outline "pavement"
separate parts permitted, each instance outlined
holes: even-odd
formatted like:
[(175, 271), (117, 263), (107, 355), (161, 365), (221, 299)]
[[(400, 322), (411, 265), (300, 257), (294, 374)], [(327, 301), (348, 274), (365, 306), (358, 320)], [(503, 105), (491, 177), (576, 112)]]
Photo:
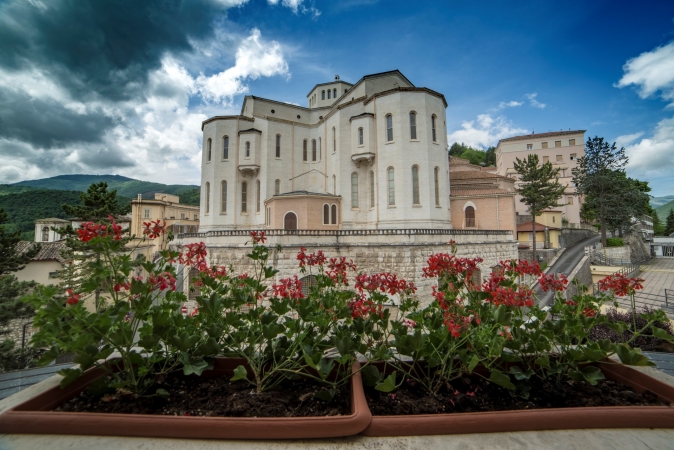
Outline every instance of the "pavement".
[[(637, 309), (647, 306), (651, 308), (662, 309), (671, 319), (674, 318), (674, 258), (655, 258), (647, 264), (641, 265), (638, 277), (644, 279), (643, 285), (643, 289), (639, 291), (635, 298)], [(618, 299), (621, 307), (630, 308), (629, 299)], [(667, 297), (665, 297), (665, 290), (667, 290)]]
[[(567, 276), (571, 273), (576, 266), (585, 255), (585, 247), (599, 242), (601, 236), (597, 235), (579, 242), (572, 246), (566, 248), (566, 249), (559, 257), (550, 268), (547, 273), (550, 274), (554, 273), (563, 274)], [(539, 300), (539, 304), (543, 306), (551, 304), (554, 297), (554, 291), (550, 291), (545, 293), (538, 288), (536, 290), (536, 295)]]

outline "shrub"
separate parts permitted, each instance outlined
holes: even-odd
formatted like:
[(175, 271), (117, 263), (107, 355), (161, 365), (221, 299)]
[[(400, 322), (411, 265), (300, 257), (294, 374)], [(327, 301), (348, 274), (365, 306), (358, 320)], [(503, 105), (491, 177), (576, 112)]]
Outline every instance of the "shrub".
[(624, 246), (624, 242), (623, 242), (622, 238), (607, 238), (607, 247), (620, 247)]
[[(595, 341), (603, 339), (608, 339), (612, 342), (617, 343), (627, 342), (634, 333), (633, 315), (631, 311), (620, 311), (615, 308), (611, 308), (606, 314), (609, 323), (620, 323), (624, 324), (625, 330), (620, 334), (606, 325), (600, 325), (592, 329), (590, 332), (589, 338)], [(631, 346), (637, 348), (648, 351), (657, 350), (663, 342), (663, 340), (653, 336), (651, 329), (646, 329), (641, 335), (632, 341)], [(646, 326), (648, 321), (646, 318), (654, 313), (654, 310), (647, 306), (643, 308), (643, 315), (639, 314), (636, 318), (636, 323), (637, 329), (642, 329)], [(674, 334), (674, 330), (670, 321), (657, 321), (652, 325), (665, 331), (670, 334)]]

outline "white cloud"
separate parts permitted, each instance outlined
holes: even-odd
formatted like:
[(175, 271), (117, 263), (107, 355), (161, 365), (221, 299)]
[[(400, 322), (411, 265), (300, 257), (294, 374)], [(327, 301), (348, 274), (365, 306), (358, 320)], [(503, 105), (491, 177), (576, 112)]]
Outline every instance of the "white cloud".
[(528, 93), (530, 94), (525, 94), (525, 96), (529, 101), (531, 106), (537, 108), (544, 109), (547, 105), (536, 100), (536, 98), (538, 94), (536, 93)]
[(635, 135), (621, 136), (616, 139), (616, 142), (624, 142), (631, 139), (632, 143), (626, 146), (626, 152), (629, 157), (629, 161), (628, 168), (631, 176), (642, 179), (648, 179), (653, 186), (653, 180), (667, 180), (670, 190), (673, 184), (672, 180), (674, 177), (674, 117), (661, 120), (657, 125), (652, 136), (636, 142), (636, 138), (630, 139)]
[(203, 98), (212, 102), (227, 103), (236, 95), (245, 93), (249, 90), (243, 82), (247, 79), (256, 79), (262, 76), (267, 77), (278, 75), (289, 75), (289, 70), (279, 43), (275, 41), (265, 42), (261, 40), (261, 32), (257, 29), (253, 29), (250, 36), (242, 42), (236, 53), (236, 61), (235, 66), (217, 74), (209, 77), (201, 75), (196, 79), (196, 84)]
[(304, 0), (267, 0), (269, 5), (278, 5), (280, 2), (282, 6), (290, 8), (295, 14), (302, 13), (310, 13), (313, 17), (317, 17), (322, 13), (317, 9), (316, 9), (312, 1), (309, 6), (304, 6)]
[(638, 93), (641, 98), (646, 98), (660, 91), (662, 98), (667, 101), (672, 101), (668, 107), (674, 107), (674, 41), (664, 46), (658, 47), (650, 52), (645, 52), (638, 56), (627, 61), (623, 67), (624, 75), (615, 86), (621, 88), (632, 85), (638, 87)]
[(483, 149), (497, 144), (500, 139), (519, 135), (527, 132), (527, 130), (516, 127), (504, 117), (501, 116), (494, 118), (489, 114), (479, 114), (475, 120), (462, 122), (461, 129), (452, 132), (448, 134), (448, 142), (462, 142), (470, 146)]
[(518, 107), (524, 104), (522, 103), (524, 102), (511, 101), (509, 102), (500, 102), (498, 106), (492, 110), (496, 111), (509, 107)]
[(633, 142), (644, 134), (643, 132), (639, 132), (631, 134), (627, 135), (624, 135), (617, 137), (615, 142), (617, 147), (619, 148), (627, 146)]

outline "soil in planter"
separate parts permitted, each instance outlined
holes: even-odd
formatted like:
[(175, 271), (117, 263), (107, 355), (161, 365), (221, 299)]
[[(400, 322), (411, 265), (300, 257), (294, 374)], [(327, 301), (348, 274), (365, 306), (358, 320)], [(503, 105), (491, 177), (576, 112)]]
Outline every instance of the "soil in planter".
[(669, 406), (668, 402), (662, 400), (651, 392), (637, 393), (628, 387), (610, 380), (603, 380), (594, 386), (584, 383), (573, 383), (563, 382), (561, 386), (537, 379), (531, 379), (532, 388), (528, 399), (512, 395), (511, 392), (482, 378), (474, 375), (452, 381), (451, 386), (442, 389), (437, 396), (432, 396), (416, 382), (409, 380), (393, 393), (384, 393), (367, 386), (365, 392), (369, 407), (373, 415), (399, 415), (436, 414), (458, 412), (477, 412), (550, 408), (609, 406)]
[(170, 374), (163, 383), (157, 383), (153, 389), (164, 389), (169, 393), (169, 397), (140, 397), (129, 394), (95, 395), (87, 390), (56, 409), (56, 411), (114, 413), (192, 416), (263, 417), (297, 417), (351, 415), (350, 385), (340, 387), (332, 401), (327, 402), (314, 398), (313, 393), (325, 387), (311, 380), (286, 381), (273, 390), (257, 394), (252, 386), (244, 381), (230, 382), (228, 377), (205, 378), (187, 377), (181, 374)]

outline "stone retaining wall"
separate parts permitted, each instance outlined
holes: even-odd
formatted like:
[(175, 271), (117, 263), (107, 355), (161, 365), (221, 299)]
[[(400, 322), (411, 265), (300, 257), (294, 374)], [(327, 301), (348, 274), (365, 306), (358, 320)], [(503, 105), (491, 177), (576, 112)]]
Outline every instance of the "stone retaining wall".
[(11, 340), (15, 342), (16, 347), (20, 347), (22, 342), (23, 330), (24, 325), (28, 323), (31, 324), (26, 327), (26, 345), (31, 338), (33, 330), (32, 325), (33, 317), (27, 318), (11, 319), (6, 327), (3, 328), (3, 332), (8, 330), (8, 334), (0, 334), (0, 342)]
[(577, 243), (588, 238), (599, 235), (594, 231), (585, 229), (569, 228), (562, 228), (561, 233), (561, 247), (568, 247), (572, 246)]
[[(569, 275), (569, 284), (566, 293), (567, 299), (571, 299), (575, 295), (580, 294), (580, 287), (583, 285), (587, 287), (591, 292), (593, 281), (590, 266), (591, 259), (587, 256), (584, 256), (574, 269)], [(573, 280), (577, 280), (577, 285)]]
[[(536, 251), (537, 259), (540, 254), (540, 259), (539, 263), (548, 263), (556, 256), (560, 249), (538, 249), (538, 247)], [(533, 250), (530, 249), (518, 250), (519, 260), (533, 260)]]

